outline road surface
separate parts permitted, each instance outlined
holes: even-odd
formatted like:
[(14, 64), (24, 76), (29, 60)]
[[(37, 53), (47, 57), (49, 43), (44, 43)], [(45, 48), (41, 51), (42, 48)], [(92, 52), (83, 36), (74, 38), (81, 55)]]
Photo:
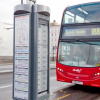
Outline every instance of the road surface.
[[(56, 71), (55, 69), (51, 69), (50, 72), (50, 97), (46, 100), (100, 100), (100, 88), (91, 87), (87, 86), (75, 85), (70, 83), (60, 82), (56, 81)], [(12, 76), (13, 78), (12, 73), (3, 73), (5, 74), (0, 74), (0, 100), (12, 100)]]

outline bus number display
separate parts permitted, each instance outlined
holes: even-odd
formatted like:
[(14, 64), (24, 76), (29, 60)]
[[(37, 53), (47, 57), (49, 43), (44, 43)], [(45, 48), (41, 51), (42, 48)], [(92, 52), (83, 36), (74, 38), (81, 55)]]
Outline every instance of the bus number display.
[(93, 28), (92, 31), (91, 35), (100, 35), (100, 28)]

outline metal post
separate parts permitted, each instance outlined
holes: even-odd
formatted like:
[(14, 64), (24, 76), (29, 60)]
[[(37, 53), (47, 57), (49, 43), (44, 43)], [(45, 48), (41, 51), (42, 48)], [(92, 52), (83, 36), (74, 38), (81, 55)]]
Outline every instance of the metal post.
[(35, 3), (31, 0), (26, 0), (26, 4), (33, 4)]
[(23, 0), (21, 0), (21, 4), (23, 4)]
[(54, 48), (53, 50), (53, 62), (54, 60)]
[(26, 0), (26, 4), (29, 4), (29, 0)]
[(53, 62), (54, 60), (54, 49), (53, 51)]

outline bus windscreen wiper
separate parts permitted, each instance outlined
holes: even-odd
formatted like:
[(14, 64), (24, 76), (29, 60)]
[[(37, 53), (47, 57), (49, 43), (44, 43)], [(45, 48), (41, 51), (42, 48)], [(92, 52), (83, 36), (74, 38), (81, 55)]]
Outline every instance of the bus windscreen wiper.
[(64, 40), (61, 40), (61, 41), (69, 43), (74, 43), (75, 45), (75, 42), (80, 42), (85, 43), (91, 45), (96, 45), (100, 46), (100, 45), (96, 44), (97, 43), (92, 43), (79, 39), (76, 39), (72, 40), (66, 40), (68, 41)]
[(66, 42), (70, 43), (81, 42), (91, 45), (95, 45), (96, 44), (92, 44), (88, 42), (82, 40), (76, 39), (73, 41), (74, 40), (66, 41)]
[(98, 44), (93, 44), (79, 39), (76, 39), (77, 42), (81, 42), (91, 45), (96, 45)]

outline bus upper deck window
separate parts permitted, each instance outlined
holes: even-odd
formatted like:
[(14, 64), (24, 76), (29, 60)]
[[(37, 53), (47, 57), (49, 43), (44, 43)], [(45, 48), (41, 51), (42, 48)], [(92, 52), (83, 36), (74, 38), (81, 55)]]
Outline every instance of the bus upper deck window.
[(78, 23), (85, 23), (96, 22), (100, 22), (100, 3), (94, 3), (96, 4), (92, 4), (88, 5), (86, 4), (74, 6), (68, 7), (65, 11), (63, 20), (63, 24)]

